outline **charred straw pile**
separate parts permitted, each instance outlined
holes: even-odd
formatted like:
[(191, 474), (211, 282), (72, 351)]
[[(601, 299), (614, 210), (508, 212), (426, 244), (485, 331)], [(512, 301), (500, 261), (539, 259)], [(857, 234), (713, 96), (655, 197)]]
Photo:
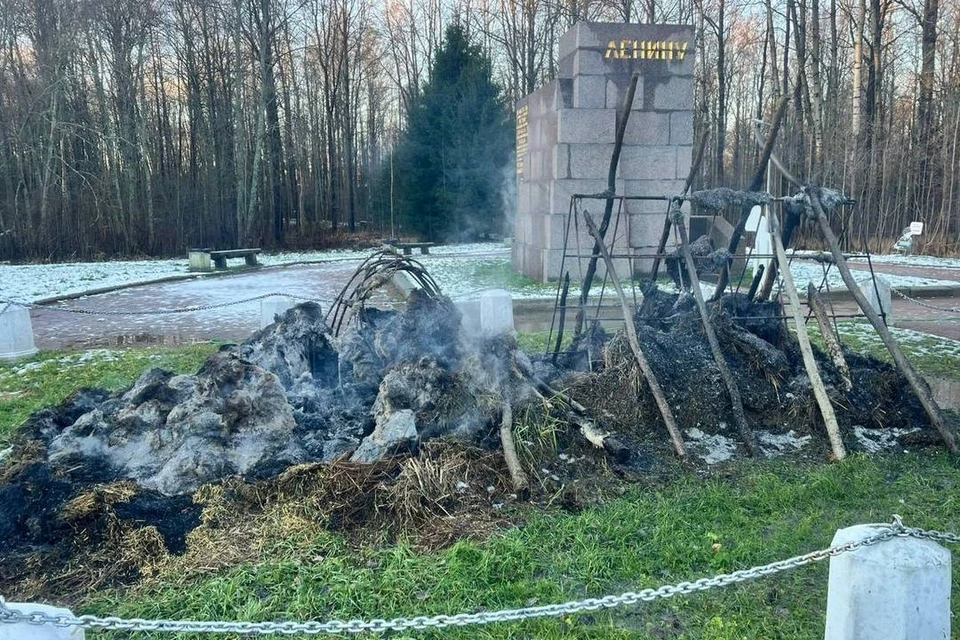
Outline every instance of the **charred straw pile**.
[[(250, 528), (317, 526), (348, 531), (361, 526), (428, 526), (439, 544), (498, 520), (495, 511), (504, 500), (557, 490), (616, 467), (619, 475), (650, 467), (649, 460), (671, 458), (660, 415), (621, 333), (585, 332), (558, 364), (525, 355), (510, 336), (469, 340), (461, 330), (461, 315), (447, 297), (415, 289), (402, 312), (358, 306), (336, 336), (315, 304), (299, 305), (241, 345), (225, 346), (193, 376), (151, 369), (121, 393), (83, 389), (59, 406), (32, 415), (0, 472), (0, 584), (7, 594), (36, 592), (39, 584), (100, 584), (146, 573), (145, 559), (169, 561), (170, 556), (217, 545), (227, 558), (245, 558), (235, 542), (258, 536)], [(780, 307), (730, 294), (711, 304), (712, 322), (740, 385), (747, 418), (758, 432), (819, 434), (817, 409), (794, 340), (780, 319)], [(711, 434), (728, 432), (729, 406), (691, 297), (649, 289), (636, 316), (636, 333), (682, 429)], [(851, 428), (881, 429), (891, 424), (926, 427), (923, 411), (890, 366), (848, 353), (854, 390), (845, 393), (828, 357), (817, 355), (851, 448), (857, 448)], [(816, 456), (825, 455), (823, 438), (815, 439)], [(925, 428), (912, 437), (924, 440), (930, 430)]]

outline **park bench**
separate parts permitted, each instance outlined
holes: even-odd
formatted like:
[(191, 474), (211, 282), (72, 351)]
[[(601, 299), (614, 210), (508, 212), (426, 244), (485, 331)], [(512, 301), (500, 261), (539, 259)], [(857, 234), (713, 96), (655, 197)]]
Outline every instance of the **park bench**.
[(422, 242), (420, 243), (393, 243), (392, 246), (397, 249), (402, 249), (404, 255), (412, 255), (412, 250), (415, 248), (419, 248), (421, 254), (429, 254), (429, 248), (436, 245), (432, 242)]
[(190, 269), (196, 271), (211, 271), (210, 264), (211, 260), (216, 269), (225, 270), (227, 267), (226, 260), (234, 258), (244, 258), (246, 265), (251, 266), (257, 266), (258, 264), (256, 256), (263, 250), (259, 248), (248, 248), (244, 249), (222, 250), (200, 249), (194, 249), (189, 252), (190, 264)]

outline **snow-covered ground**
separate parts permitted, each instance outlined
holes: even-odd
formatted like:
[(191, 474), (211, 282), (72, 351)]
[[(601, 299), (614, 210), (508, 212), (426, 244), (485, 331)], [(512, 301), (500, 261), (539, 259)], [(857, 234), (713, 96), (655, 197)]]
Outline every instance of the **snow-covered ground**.
[[(888, 254), (886, 255), (870, 255), (870, 261), (876, 264), (885, 264), (924, 267), (933, 267), (941, 269), (955, 269), (960, 270), (960, 258), (941, 257), (917, 255)], [(867, 258), (854, 258), (850, 260), (852, 261), (867, 263)]]
[[(96, 289), (109, 288), (187, 274), (187, 258), (178, 259), (68, 263), (27, 265), (14, 265), (0, 264), (0, 298), (28, 302), (57, 296), (77, 294)], [(289, 252), (273, 254), (261, 254), (259, 261), (266, 266), (288, 265), (308, 262), (359, 262), (371, 254), (372, 250), (358, 251), (341, 250), (333, 251)], [(470, 256), (509, 256), (509, 249), (501, 243), (476, 243), (474, 244), (444, 245), (433, 248), (430, 255), (413, 257), (427, 262), (450, 255)], [(199, 274), (195, 277), (207, 277)]]
[[(808, 282), (813, 282), (815, 287), (819, 287), (824, 278), (824, 267), (830, 267), (826, 272), (826, 287), (832, 290), (843, 290), (847, 289), (836, 266), (818, 264), (814, 262), (805, 262), (796, 261), (791, 264), (791, 273), (798, 291), (802, 293), (806, 291)], [(953, 286), (960, 285), (960, 282), (956, 281), (897, 274), (883, 273), (877, 273), (878, 277), (886, 279), (893, 288), (933, 286)], [(870, 277), (870, 272), (861, 270), (851, 270), (854, 278), (858, 283), (868, 281)], [(960, 281), (960, 270), (956, 276)]]
[[(78, 294), (97, 289), (109, 288), (187, 274), (187, 261), (180, 259), (51, 264), (47, 265), (0, 265), (0, 298), (28, 302), (56, 296)], [(556, 294), (556, 283), (542, 284), (513, 273), (510, 268), (509, 248), (501, 243), (443, 245), (432, 248), (430, 254), (412, 256), (424, 264), (436, 280), (442, 291), (455, 298), (492, 288), (507, 288), (517, 299), (534, 299), (553, 298)], [(946, 280), (905, 275), (883, 274), (893, 287), (960, 285), (960, 259), (890, 255), (871, 257), (875, 263), (957, 269), (957, 280)], [(259, 261), (266, 266), (277, 266), (319, 262), (332, 263), (359, 263), (373, 251), (338, 250), (262, 254)], [(809, 281), (819, 286), (824, 275), (823, 265), (814, 262), (797, 260), (790, 267), (798, 289), (803, 293)], [(835, 290), (845, 288), (835, 267), (827, 271), (827, 286)], [(870, 273), (858, 270), (853, 273), (858, 282), (868, 279)], [(569, 294), (576, 297), (578, 289), (574, 284)], [(203, 278), (208, 276), (198, 274), (193, 277)]]

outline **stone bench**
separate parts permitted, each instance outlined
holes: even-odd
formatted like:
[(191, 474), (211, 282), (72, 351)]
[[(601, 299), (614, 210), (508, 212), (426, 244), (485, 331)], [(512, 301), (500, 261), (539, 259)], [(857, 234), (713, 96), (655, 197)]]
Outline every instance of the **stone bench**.
[(216, 269), (225, 270), (227, 267), (226, 260), (236, 258), (244, 258), (246, 266), (258, 266), (256, 255), (263, 251), (259, 248), (247, 248), (245, 249), (222, 250), (200, 249), (193, 249), (189, 251), (189, 271), (212, 271), (211, 261)]
[(429, 248), (436, 245), (432, 242), (423, 242), (421, 243), (393, 243), (392, 246), (397, 249), (402, 249), (404, 255), (412, 255), (412, 250), (415, 248), (419, 248), (421, 254), (429, 254)]

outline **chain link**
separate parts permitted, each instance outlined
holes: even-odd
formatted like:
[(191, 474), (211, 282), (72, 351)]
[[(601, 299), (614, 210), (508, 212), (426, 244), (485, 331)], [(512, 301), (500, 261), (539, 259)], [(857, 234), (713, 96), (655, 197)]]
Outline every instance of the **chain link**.
[(929, 309), (939, 311), (946, 313), (960, 313), (960, 307), (946, 308), (938, 307), (909, 296), (894, 288), (890, 290), (896, 295), (910, 302)]
[(48, 311), (85, 315), (106, 316), (154, 316), (196, 312), (216, 309), (243, 304), (274, 297), (287, 297), (295, 300), (312, 302), (329, 305), (333, 304), (333, 300), (312, 298), (286, 293), (268, 293), (248, 298), (213, 304), (179, 308), (144, 311), (106, 311), (87, 309), (57, 307), (6, 299), (0, 299), (0, 303), (7, 303), (0, 314), (10, 306), (15, 305), (31, 309), (42, 309)]
[(868, 537), (768, 564), (717, 576), (621, 594), (555, 604), (485, 612), (403, 618), (317, 622), (249, 622), (126, 619), (112, 616), (108, 617), (63, 615), (52, 616), (39, 612), (21, 612), (10, 609), (0, 596), (0, 623), (23, 623), (92, 629), (167, 632), (181, 632), (253, 635), (282, 634), (286, 635), (305, 634), (309, 635), (421, 630), (516, 621), (568, 615), (635, 604), (705, 591), (794, 569), (847, 553), (897, 537), (910, 537), (960, 545), (960, 535), (904, 526), (899, 516), (895, 515), (891, 524), (883, 524), (886, 530)]

